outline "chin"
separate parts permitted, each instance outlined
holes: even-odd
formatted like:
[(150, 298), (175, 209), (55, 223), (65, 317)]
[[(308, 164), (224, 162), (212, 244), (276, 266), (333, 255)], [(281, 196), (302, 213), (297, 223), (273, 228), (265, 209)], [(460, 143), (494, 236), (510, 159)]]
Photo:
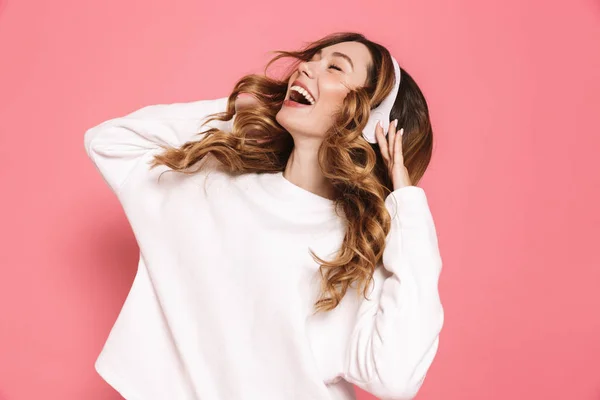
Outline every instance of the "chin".
[[(294, 112), (295, 110), (291, 109), (287, 109), (287, 107), (283, 107), (275, 116), (275, 120), (287, 131), (291, 134), (293, 138), (304, 137), (324, 137), (326, 129), (319, 133), (315, 133), (321, 131), (321, 129), (317, 129), (313, 126), (307, 126), (307, 117)], [(314, 121), (315, 116), (310, 117), (313, 123)]]

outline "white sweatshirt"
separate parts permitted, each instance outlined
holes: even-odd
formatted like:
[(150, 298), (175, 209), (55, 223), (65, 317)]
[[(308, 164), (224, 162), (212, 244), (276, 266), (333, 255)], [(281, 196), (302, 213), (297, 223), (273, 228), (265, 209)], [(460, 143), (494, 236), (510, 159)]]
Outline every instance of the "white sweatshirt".
[(415, 185), (397, 189), (385, 201), (392, 218), (392, 227), (386, 241), (382, 265), (377, 266), (368, 301), (351, 288), (334, 311), (313, 314), (313, 306), (318, 297), (320, 277), (317, 264), (309, 254), (309, 248), (324, 259), (333, 259), (345, 233), (344, 222), (334, 213), (333, 202), (293, 184), (279, 173), (228, 175), (212, 155), (204, 159), (207, 168), (191, 176), (169, 170), (162, 166), (149, 171), (148, 162), (161, 150), (160, 143), (178, 147), (189, 140), (200, 140), (210, 126), (230, 131), (232, 122), (213, 121), (201, 128), (200, 123), (211, 113), (225, 111), (227, 98), (145, 107), (121, 118), (111, 119), (85, 132), (85, 150), (121, 203), (141, 251), (135, 279), (122, 309), (94, 366), (103, 379), (128, 400), (310, 400), (355, 399), (352, 383), (382, 399), (411, 399), (416, 395), (437, 352), (444, 315), (438, 292), (438, 280), (442, 265), (434, 223), (424, 191)]

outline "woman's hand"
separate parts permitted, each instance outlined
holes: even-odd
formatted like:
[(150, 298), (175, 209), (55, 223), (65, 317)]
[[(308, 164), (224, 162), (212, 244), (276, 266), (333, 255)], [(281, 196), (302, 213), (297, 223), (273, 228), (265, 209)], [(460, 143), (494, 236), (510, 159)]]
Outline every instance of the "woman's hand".
[(255, 105), (258, 101), (255, 97), (249, 94), (250, 93), (240, 92), (236, 98), (235, 103), (235, 110), (236, 112), (242, 109)]
[(386, 139), (381, 121), (378, 121), (376, 128), (376, 138), (379, 145), (382, 156), (386, 164), (389, 173), (392, 178), (394, 190), (407, 186), (412, 186), (408, 171), (404, 165), (402, 143), (403, 127), (400, 131), (398, 136), (396, 129), (397, 119), (391, 122), (388, 130), (387, 141)]

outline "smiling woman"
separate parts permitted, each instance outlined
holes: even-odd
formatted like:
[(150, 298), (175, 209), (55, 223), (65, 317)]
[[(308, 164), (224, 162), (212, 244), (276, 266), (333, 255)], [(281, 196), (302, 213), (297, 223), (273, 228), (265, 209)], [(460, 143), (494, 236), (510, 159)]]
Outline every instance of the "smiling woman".
[[(321, 140), (327, 134), (330, 128), (334, 125), (345, 99), (350, 92), (367, 85), (368, 69), (374, 60), (368, 48), (365, 44), (355, 41), (345, 41), (327, 45), (315, 51), (308, 60), (301, 58), (297, 68), (297, 75), (293, 75), (287, 80), (292, 82), (282, 108), (277, 117), (278, 122), (293, 136), (300, 134), (308, 135), (317, 133)], [(304, 94), (308, 94), (309, 100), (303, 103), (305, 115), (298, 112), (288, 112), (287, 107), (300, 105), (292, 101), (297, 94), (296, 90), (300, 90), (301, 97), (300, 102), (304, 99)], [(314, 102), (309, 101), (314, 98)]]
[[(416, 395), (437, 352), (444, 314), (437, 287), (442, 264), (433, 220), (424, 191), (417, 186), (431, 158), (432, 134), (426, 101), (411, 76), (399, 68), (387, 49), (357, 33), (334, 33), (297, 51), (280, 51), (265, 67), (285, 56), (296, 60), (283, 80), (253, 74), (239, 79), (228, 98), (151, 106), (102, 123), (85, 132), (86, 151), (123, 206), (140, 247), (139, 269), (128, 298), (95, 365), (99, 373), (127, 399), (193, 399), (212, 400), (253, 398), (354, 399), (352, 383), (383, 399), (410, 399)], [(390, 102), (389, 120), (396, 119), (405, 133), (397, 136), (393, 125), (386, 140), (380, 127), (376, 144), (364, 133), (371, 114)]]

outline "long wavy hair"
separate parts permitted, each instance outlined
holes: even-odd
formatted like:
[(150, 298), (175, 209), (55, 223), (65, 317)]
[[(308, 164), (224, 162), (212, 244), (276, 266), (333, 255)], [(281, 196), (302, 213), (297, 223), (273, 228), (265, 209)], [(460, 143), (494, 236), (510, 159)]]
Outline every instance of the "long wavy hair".
[[(178, 148), (167, 147), (164, 152), (155, 156), (151, 166), (165, 165), (172, 170), (188, 174), (196, 173), (205, 163), (197, 163), (210, 153), (220, 162), (222, 168), (231, 173), (272, 173), (284, 171), (294, 145), (292, 137), (275, 119), (286, 95), (290, 78), (300, 62), (310, 60), (318, 50), (341, 42), (354, 41), (366, 45), (373, 60), (368, 71), (367, 84), (351, 92), (347, 95), (318, 151), (318, 160), (323, 174), (332, 184), (335, 194), (335, 210), (345, 219), (346, 231), (341, 247), (332, 261), (323, 260), (310, 250), (312, 258), (320, 264), (321, 282), (321, 295), (314, 306), (315, 312), (328, 311), (335, 308), (352, 285), (367, 298), (367, 292), (376, 266), (382, 259), (386, 236), (390, 229), (391, 217), (384, 203), (386, 196), (393, 191), (392, 181), (377, 144), (371, 144), (362, 137), (362, 131), (367, 122), (370, 110), (378, 105), (393, 88), (395, 77), (390, 52), (384, 47), (367, 39), (362, 34), (351, 32), (338, 32), (308, 44), (298, 51), (274, 51), (277, 55), (265, 66), (264, 76), (253, 74), (244, 76), (237, 82), (228, 98), (226, 112), (212, 114), (204, 123), (214, 120), (228, 121), (236, 115), (231, 133), (211, 127), (200, 141), (189, 141)], [(411, 76), (401, 67), (401, 82), (390, 119), (398, 118), (398, 126), (404, 128), (402, 139), (404, 162), (414, 186), (419, 182), (431, 159), (433, 138), (427, 103), (422, 93)], [(267, 70), (272, 63), (284, 57), (289, 57), (295, 60), (282, 79), (267, 77)], [(258, 105), (235, 111), (235, 100), (241, 92), (254, 95)], [(261, 144), (255, 139), (267, 139)]]

